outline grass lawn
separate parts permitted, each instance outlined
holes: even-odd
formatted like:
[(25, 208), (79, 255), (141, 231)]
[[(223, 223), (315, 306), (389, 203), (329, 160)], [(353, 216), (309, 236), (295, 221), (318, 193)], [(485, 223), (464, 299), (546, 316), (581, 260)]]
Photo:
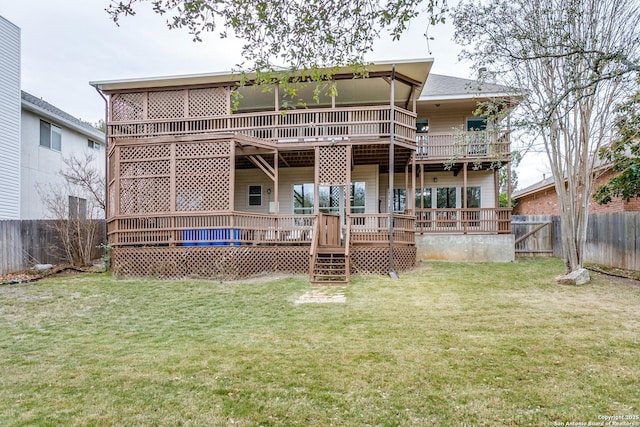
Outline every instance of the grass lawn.
[(305, 426), (414, 425), (559, 425), (570, 422), (602, 421), (601, 416), (640, 416), (640, 287), (612, 283), (602, 275), (583, 287), (557, 286), (552, 280), (562, 269), (561, 261), (550, 259), (501, 264), (429, 263), (395, 281), (382, 277), (355, 277), (345, 290), (346, 304), (293, 304), (298, 297), (312, 288), (304, 277), (229, 283), (193, 281), (116, 280), (102, 274), (50, 279), (36, 283), (0, 287), (0, 425), (301, 425)]

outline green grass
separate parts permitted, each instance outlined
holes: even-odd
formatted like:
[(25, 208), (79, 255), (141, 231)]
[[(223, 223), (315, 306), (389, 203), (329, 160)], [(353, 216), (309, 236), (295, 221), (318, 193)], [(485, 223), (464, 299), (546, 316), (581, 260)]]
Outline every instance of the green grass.
[(355, 277), (346, 289), (347, 304), (294, 304), (294, 300), (312, 287), (302, 278), (226, 283), (195, 281), (116, 280), (104, 275), (87, 275), (46, 280), (38, 283), (0, 287), (0, 425), (301, 425), (305, 426), (380, 425), (551, 425), (555, 423), (598, 421), (598, 416), (640, 415), (640, 288), (607, 282), (606, 277), (598, 277), (585, 287), (558, 286), (552, 278), (563, 271), (560, 261), (550, 259), (502, 264), (429, 263), (395, 281), (382, 277)]

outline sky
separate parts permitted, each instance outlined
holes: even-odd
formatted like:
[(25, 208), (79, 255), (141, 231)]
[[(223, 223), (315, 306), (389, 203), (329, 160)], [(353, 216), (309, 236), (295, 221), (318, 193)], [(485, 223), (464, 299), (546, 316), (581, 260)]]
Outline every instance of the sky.
[[(187, 31), (167, 29), (165, 18), (154, 13), (148, 4), (138, 8), (136, 16), (121, 18), (119, 27), (112, 22), (104, 9), (109, 5), (109, 0), (38, 0), (24, 1), (0, 0), (0, 15), (21, 28), (21, 80), (22, 89), (83, 120), (94, 123), (105, 117), (105, 103), (89, 82), (94, 81), (228, 71), (242, 61), (239, 52), (240, 41), (232, 39), (221, 40), (213, 33), (204, 35), (203, 42), (193, 42)], [(435, 38), (427, 44), (424, 34), (426, 19), (420, 15), (411, 25), (400, 41), (393, 42), (388, 38), (380, 39), (366, 59), (371, 61), (434, 58), (433, 73), (473, 79), (476, 74), (469, 64), (459, 62), (457, 56), (462, 48), (453, 43), (453, 26), (449, 23), (430, 28), (429, 35)], [(547, 168), (534, 155), (527, 155), (518, 171), (520, 189), (541, 179)]]

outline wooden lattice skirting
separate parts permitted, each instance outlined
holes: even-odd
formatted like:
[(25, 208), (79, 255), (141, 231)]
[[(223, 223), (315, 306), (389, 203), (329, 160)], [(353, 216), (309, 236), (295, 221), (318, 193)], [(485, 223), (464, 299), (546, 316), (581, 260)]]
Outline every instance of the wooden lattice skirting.
[[(305, 246), (261, 247), (257, 246), (185, 247), (114, 248), (112, 255), (112, 267), (115, 275), (126, 277), (187, 278), (199, 277), (232, 280), (267, 273), (306, 274), (309, 270), (309, 248)], [(389, 247), (355, 247), (351, 248), (351, 274), (388, 274)], [(415, 266), (416, 250), (413, 246), (394, 247), (394, 263), (395, 271), (405, 271)]]
[[(350, 256), (351, 274), (387, 274), (389, 271), (389, 246), (355, 246), (351, 248)], [(416, 246), (398, 246), (393, 249), (394, 257), (394, 271), (399, 272), (406, 271), (415, 267), (416, 255)]]
[(132, 277), (181, 278), (195, 277), (212, 278), (230, 280), (247, 277), (266, 272), (278, 272), (290, 274), (303, 274), (308, 273), (309, 265), (309, 247), (282, 247), (224, 246), (222, 247), (159, 247), (137, 248), (117, 248), (113, 250), (112, 265), (114, 274), (119, 276)]

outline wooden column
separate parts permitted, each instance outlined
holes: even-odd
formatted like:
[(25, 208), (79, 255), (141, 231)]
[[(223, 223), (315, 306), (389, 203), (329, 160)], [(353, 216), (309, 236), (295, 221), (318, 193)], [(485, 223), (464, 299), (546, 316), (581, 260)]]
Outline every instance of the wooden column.
[(393, 238), (394, 214), (393, 210), (394, 206), (393, 200), (394, 192), (395, 150), (395, 94), (395, 64), (393, 64), (391, 70), (390, 93), (390, 133), (389, 156), (389, 185), (388, 196), (389, 222), (388, 226), (389, 240), (389, 274), (391, 278), (398, 278), (397, 274), (394, 270), (394, 265), (393, 247), (394, 243)]
[(512, 190), (511, 181), (511, 163), (508, 163), (507, 168), (507, 208), (511, 208), (511, 194)]
[(416, 188), (416, 166), (415, 151), (412, 156), (412, 168), (411, 166), (412, 174), (412, 182), (411, 186), (412, 196), (412, 213), (415, 215), (416, 210), (417, 206), (415, 206)]
[(314, 214), (318, 216), (319, 210), (319, 153), (319, 147), (316, 146), (314, 149), (315, 155), (314, 178)]
[(461, 213), (461, 218), (458, 219), (462, 221), (464, 235), (467, 233), (467, 223), (466, 218), (467, 214), (466, 210), (468, 205), (467, 196), (467, 190), (468, 168), (468, 163), (464, 161), (463, 166), (463, 184), (462, 193), (463, 191), (462, 198), (462, 206), (463, 210)]
[(467, 191), (468, 167), (468, 163), (464, 161), (463, 166), (463, 181), (462, 208), (465, 209), (467, 208)]
[(412, 205), (409, 200), (409, 177), (408, 173), (409, 169), (409, 165), (408, 162), (405, 166), (404, 174), (404, 178), (405, 184), (404, 182), (405, 196), (406, 200), (405, 201), (405, 211), (410, 211)]
[(499, 174), (499, 170), (494, 170), (494, 194), (495, 192), (494, 201), (494, 207), (497, 208), (501, 205), (499, 203), (500, 197), (500, 193)]
[[(420, 199), (420, 207), (425, 209), (424, 202), (424, 164), (420, 164), (420, 176), (421, 180), (420, 185), (420, 190), (421, 194)], [(431, 201), (428, 206), (431, 207)]]
[(230, 162), (229, 167), (229, 195), (230, 199), (229, 204), (230, 211), (235, 211), (235, 144), (233, 140), (229, 140), (228, 143), (230, 147), (230, 151), (229, 158)]
[(276, 215), (279, 214), (279, 164), (278, 166), (279, 154), (277, 150), (274, 154), (274, 187), (273, 191), (274, 197), (274, 212)]

